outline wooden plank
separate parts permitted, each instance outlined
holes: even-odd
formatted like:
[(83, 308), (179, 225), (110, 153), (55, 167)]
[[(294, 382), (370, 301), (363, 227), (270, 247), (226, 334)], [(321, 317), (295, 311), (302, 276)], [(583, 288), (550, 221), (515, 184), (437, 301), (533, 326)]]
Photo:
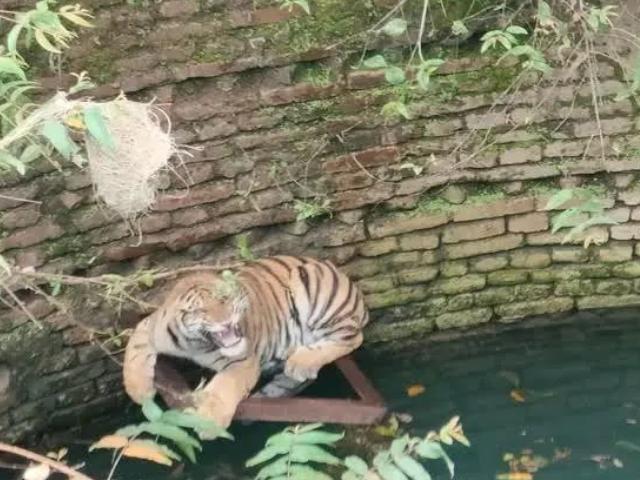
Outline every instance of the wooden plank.
[[(349, 355), (336, 361), (336, 365), (359, 397), (359, 400), (314, 398), (305, 397), (279, 398), (250, 397), (241, 402), (234, 418), (240, 420), (253, 420), (277, 422), (314, 422), (368, 425), (376, 422), (383, 418), (387, 411), (382, 397)], [(161, 358), (156, 365), (156, 386), (161, 396), (170, 407), (182, 409), (193, 406), (190, 387), (184, 378), (171, 364), (168, 360)]]

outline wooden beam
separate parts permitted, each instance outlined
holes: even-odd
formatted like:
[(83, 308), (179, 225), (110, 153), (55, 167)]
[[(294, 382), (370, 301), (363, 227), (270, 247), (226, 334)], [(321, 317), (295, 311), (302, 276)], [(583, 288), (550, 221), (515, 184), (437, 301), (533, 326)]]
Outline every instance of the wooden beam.
[[(240, 420), (280, 422), (315, 422), (366, 425), (375, 423), (384, 417), (387, 411), (383, 398), (357, 365), (350, 355), (335, 361), (337, 367), (360, 399), (333, 399), (304, 397), (280, 398), (250, 397), (241, 402), (234, 418)], [(156, 368), (156, 386), (160, 394), (170, 407), (182, 409), (193, 405), (190, 387), (182, 375), (166, 359), (159, 359)]]

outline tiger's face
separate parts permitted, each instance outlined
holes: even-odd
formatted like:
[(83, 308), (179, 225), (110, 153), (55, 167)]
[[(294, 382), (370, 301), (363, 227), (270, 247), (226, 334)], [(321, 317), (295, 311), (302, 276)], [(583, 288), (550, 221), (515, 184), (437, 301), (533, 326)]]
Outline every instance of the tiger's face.
[(227, 357), (237, 357), (245, 354), (248, 347), (248, 342), (242, 331), (241, 321), (246, 305), (246, 299), (242, 294), (228, 298), (220, 298), (208, 295), (183, 313), (183, 319), (186, 329), (206, 343), (213, 343), (218, 347), (221, 354)]

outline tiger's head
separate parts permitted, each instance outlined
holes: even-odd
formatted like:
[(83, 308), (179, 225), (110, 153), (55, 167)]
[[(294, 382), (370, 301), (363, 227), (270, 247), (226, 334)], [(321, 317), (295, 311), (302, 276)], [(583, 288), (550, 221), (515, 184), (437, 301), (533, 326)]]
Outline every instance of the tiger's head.
[(241, 320), (244, 315), (247, 305), (247, 298), (244, 292), (235, 279), (226, 275), (222, 275), (212, 286), (199, 290), (196, 301), (190, 302), (190, 306), (182, 310), (182, 318), (186, 329), (193, 337), (199, 337), (202, 342), (209, 343), (213, 342), (218, 348), (221, 354), (227, 357), (237, 357), (245, 354), (248, 347), (248, 342), (242, 330)]

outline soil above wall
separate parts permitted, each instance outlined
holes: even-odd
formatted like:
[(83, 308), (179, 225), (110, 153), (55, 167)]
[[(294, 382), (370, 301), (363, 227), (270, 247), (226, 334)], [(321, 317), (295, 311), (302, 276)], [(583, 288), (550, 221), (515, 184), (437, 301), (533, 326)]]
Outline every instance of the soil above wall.
[[(187, 165), (190, 186), (171, 175), (153, 211), (141, 221), (142, 238), (133, 238), (124, 224), (95, 203), (87, 172), (38, 164), (26, 177), (0, 177), (0, 252), (20, 267), (50, 272), (95, 275), (107, 272), (125, 273), (135, 269), (218, 263), (236, 258), (239, 235), (246, 235), (254, 255), (289, 253), (331, 258), (361, 284), (374, 318), (366, 334), (368, 346), (454, 328), (513, 322), (528, 316), (586, 309), (640, 304), (640, 168), (637, 108), (630, 100), (612, 101), (623, 86), (610, 64), (598, 65), (603, 102), (599, 110), (604, 136), (601, 145), (590, 102), (592, 90), (581, 83), (581, 71), (569, 77), (554, 71), (540, 84), (525, 79), (524, 89), (507, 100), (501, 95), (516, 71), (513, 63), (496, 67), (494, 59), (479, 57), (476, 44), (449, 50), (429, 93), (388, 86), (382, 72), (352, 69), (362, 46), (347, 35), (371, 25), (385, 11), (382, 2), (345, 2), (318, 1), (314, 16), (243, 2), (172, 0), (137, 9), (113, 0), (97, 8), (95, 33), (73, 50), (70, 60), (74, 72), (87, 67), (101, 82), (98, 97), (124, 91), (136, 99), (157, 98), (170, 114), (178, 140), (199, 148)], [(44, 322), (43, 330), (15, 311), (0, 310), (0, 432), (13, 441), (47, 426), (67, 426), (124, 404), (119, 366), (95, 343), (136, 322), (142, 312), (126, 307), (120, 313), (88, 289), (64, 289), (61, 299), (72, 300), (75, 320), (40, 298), (25, 298), (35, 316)], [(548, 198), (562, 186), (581, 185), (604, 199), (608, 215), (620, 223), (592, 228), (572, 243), (563, 243), (564, 233), (550, 233), (551, 212), (543, 210)], [(414, 116), (406, 121), (384, 119), (380, 114), (382, 105), (404, 94)], [(317, 205), (329, 200), (331, 213), (305, 221), (295, 221), (302, 203)], [(142, 294), (151, 301), (161, 292), (154, 288)], [(489, 146), (477, 154), (479, 140), (490, 138)], [(397, 44), (379, 42), (392, 55)], [(23, 202), (6, 197), (25, 197), (42, 203)], [(77, 321), (93, 329), (94, 334), (77, 326)], [(327, 48), (344, 39), (342, 48)]]

